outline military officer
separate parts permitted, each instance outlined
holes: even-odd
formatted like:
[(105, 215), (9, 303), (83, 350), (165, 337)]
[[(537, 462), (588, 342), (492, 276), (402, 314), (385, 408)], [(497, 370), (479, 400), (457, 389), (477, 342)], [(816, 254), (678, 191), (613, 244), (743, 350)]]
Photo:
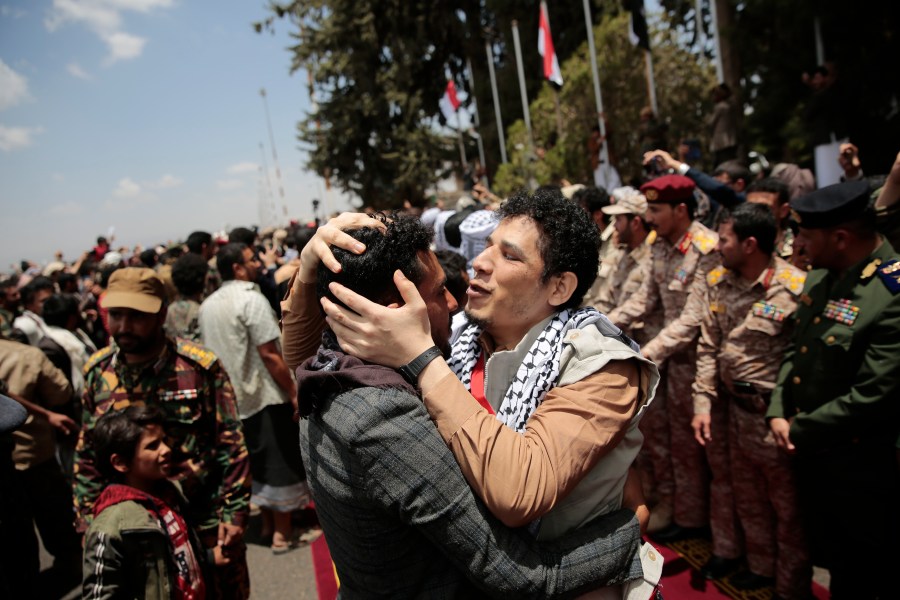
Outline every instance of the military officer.
[(214, 354), (191, 342), (166, 338), (163, 328), (166, 313), (164, 284), (151, 269), (127, 268), (116, 271), (110, 278), (103, 306), (109, 310), (110, 333), (117, 344), (98, 351), (85, 367), (85, 391), (83, 397), (83, 423), (76, 448), (74, 496), (79, 529), (83, 531), (92, 515), (93, 504), (105, 484), (97, 470), (90, 432), (102, 414), (133, 404), (152, 404), (161, 408), (166, 420), (166, 431), (173, 453), (173, 477), (180, 482), (189, 502), (187, 521), (197, 529), (204, 544), (209, 548), (220, 546), (229, 564), (217, 568), (207, 588), (213, 598), (249, 598), (249, 582), (243, 536), (249, 513), (250, 483), (249, 460), (231, 384)]
[[(669, 449), (674, 477), (673, 524), (656, 534), (657, 539), (668, 541), (687, 536), (710, 523), (709, 488), (709, 469), (704, 449), (695, 443), (691, 423), (693, 412), (691, 393), (696, 364), (696, 344), (701, 314), (698, 302), (689, 302), (694, 287), (704, 287), (706, 274), (719, 263), (714, 251), (718, 236), (694, 219), (696, 204), (694, 183), (682, 175), (666, 175), (647, 182), (640, 188), (648, 203), (646, 219), (658, 235), (652, 245), (649, 272), (638, 290), (627, 302), (610, 313), (609, 318), (624, 329), (660, 311), (667, 326), (641, 349), (644, 355), (658, 363), (666, 362), (666, 408), (668, 415)], [(735, 560), (740, 554), (738, 534), (734, 529), (737, 520), (732, 511), (730, 517), (714, 520), (720, 531), (718, 546), (713, 549), (716, 557)], [(725, 460), (721, 454), (709, 453)]]
[(782, 364), (767, 416), (778, 445), (793, 455), (802, 512), (807, 521), (813, 563), (830, 569), (832, 598), (896, 598), (896, 584), (877, 563), (878, 548), (900, 536), (900, 481), (895, 456), (900, 408), (900, 261), (894, 248), (876, 233), (868, 182), (854, 181), (826, 187), (791, 202), (792, 214), (800, 227), (794, 245), (804, 250), (814, 269), (808, 276), (796, 315), (796, 332)]
[(793, 317), (806, 274), (777, 255), (777, 221), (768, 206), (746, 202), (725, 217), (720, 226), (718, 249), (723, 264), (707, 274), (708, 290), (703, 299), (704, 313), (698, 347), (697, 374), (693, 387), (695, 416), (692, 423), (697, 441), (703, 446), (727, 438), (730, 468), (713, 476), (711, 502), (734, 502), (745, 537), (745, 552), (749, 569), (730, 577), (729, 584), (740, 589), (755, 589), (774, 584), (779, 598), (805, 600), (811, 596), (811, 567), (797, 507), (796, 492), (789, 457), (778, 449), (764, 417), (785, 347), (789, 342)]

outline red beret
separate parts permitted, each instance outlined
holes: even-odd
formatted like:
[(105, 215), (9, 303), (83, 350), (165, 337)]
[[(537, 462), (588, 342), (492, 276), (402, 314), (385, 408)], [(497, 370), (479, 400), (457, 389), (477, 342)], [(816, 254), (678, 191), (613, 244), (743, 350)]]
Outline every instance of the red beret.
[(645, 183), (640, 187), (640, 191), (644, 194), (649, 203), (679, 203), (690, 199), (695, 189), (695, 184), (690, 178), (680, 175), (666, 175), (656, 178)]

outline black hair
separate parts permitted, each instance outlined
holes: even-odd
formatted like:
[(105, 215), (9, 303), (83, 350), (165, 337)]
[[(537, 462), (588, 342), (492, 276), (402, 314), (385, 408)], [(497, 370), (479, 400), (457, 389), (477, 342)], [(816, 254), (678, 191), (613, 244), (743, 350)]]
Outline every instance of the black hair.
[(769, 207), (761, 204), (745, 202), (739, 205), (725, 215), (722, 222), (730, 222), (735, 233), (739, 240), (743, 241), (749, 238), (754, 237), (760, 250), (770, 256), (774, 250), (777, 233), (777, 227), (775, 218)]
[(57, 279), (57, 284), (62, 292), (67, 285), (74, 282), (77, 288), (77, 277), (74, 273), (64, 272), (60, 273)]
[(448, 250), (440, 250), (435, 252), (438, 261), (442, 268), (446, 277), (446, 286), (449, 292), (453, 295), (460, 307), (465, 306), (466, 294), (468, 284), (466, 280), (463, 276), (463, 272), (467, 270), (467, 261), (465, 257), (455, 252)]
[(21, 289), (21, 300), (23, 305), (26, 306), (32, 303), (38, 292), (48, 290), (55, 291), (55, 285), (49, 277), (39, 276), (33, 279)]
[(149, 268), (153, 268), (157, 265), (159, 261), (159, 257), (155, 250), (156, 249), (146, 249), (140, 253), (139, 258), (143, 265)]
[(118, 269), (123, 268), (119, 265), (112, 266), (108, 266), (104, 267), (99, 270), (99, 276), (97, 281), (102, 288), (105, 289), (108, 287), (109, 280), (112, 274)]
[(543, 263), (542, 281), (546, 283), (554, 275), (572, 271), (577, 278), (577, 286), (572, 295), (560, 308), (579, 307), (584, 295), (594, 282), (597, 276), (599, 251), (601, 243), (600, 234), (595, 224), (583, 209), (566, 199), (560, 192), (537, 190), (532, 196), (523, 190), (512, 196), (501, 205), (497, 212), (500, 221), (523, 216), (534, 221), (540, 229), (539, 246)]
[(257, 236), (255, 232), (250, 229), (243, 227), (235, 227), (229, 234), (228, 239), (229, 243), (242, 243), (249, 247), (253, 247)]
[(767, 178), (755, 181), (745, 190), (745, 194), (748, 195), (753, 192), (770, 193), (777, 195), (777, 201), (779, 205), (784, 205), (790, 201), (790, 189), (782, 180), (772, 177)]
[(10, 288), (16, 288), (18, 283), (17, 278), (13, 277), (8, 277), (6, 278), (0, 279), (0, 288), (4, 293)]
[(235, 265), (244, 265), (244, 258), (243, 251), (250, 246), (244, 243), (229, 243), (222, 247), (217, 254), (216, 259), (216, 264), (223, 281), (229, 281), (234, 280), (235, 276), (234, 269)]
[(746, 165), (740, 161), (736, 160), (729, 160), (718, 165), (713, 172), (713, 177), (723, 174), (727, 174), (732, 182), (736, 182), (742, 178), (745, 182), (750, 182), (752, 178), (752, 173)]
[(301, 252), (306, 245), (316, 233), (316, 228), (310, 227), (302, 227), (293, 232), (293, 236), (297, 252)]
[(212, 243), (212, 237), (210, 233), (202, 231), (193, 231), (187, 238), (185, 244), (188, 248), (189, 252), (196, 254), (201, 254), (203, 250), (203, 246), (209, 247)]
[(68, 319), (72, 316), (79, 317), (79, 303), (76, 297), (70, 294), (54, 294), (45, 301), (42, 312), (42, 317), (46, 324), (52, 326), (67, 328)]
[(164, 426), (164, 419), (160, 410), (154, 406), (132, 405), (120, 410), (104, 414), (90, 432), (96, 454), (96, 465), (101, 474), (109, 481), (120, 481), (123, 475), (112, 466), (111, 459), (114, 454), (119, 455), (125, 462), (130, 464), (134, 458), (138, 444), (147, 426), (152, 425)]
[(206, 276), (210, 267), (200, 254), (188, 253), (181, 257), (173, 264), (171, 272), (172, 280), (176, 288), (181, 295), (187, 297), (193, 296), (204, 291), (206, 283)]
[(325, 297), (341, 305), (328, 288), (328, 284), (333, 281), (341, 284), (372, 301), (384, 305), (402, 300), (393, 282), (394, 272), (399, 269), (413, 284), (420, 284), (425, 274), (419, 253), (429, 251), (434, 232), (416, 217), (395, 213), (389, 216), (379, 213), (373, 216), (386, 225), (386, 230), (372, 227), (363, 227), (345, 233), (366, 245), (366, 252), (357, 255), (333, 246), (332, 252), (341, 265), (341, 273), (334, 273), (325, 268), (319, 268), (317, 274), (317, 292), (320, 297)]
[(611, 204), (610, 197), (606, 190), (601, 187), (587, 186), (575, 192), (572, 197), (572, 201), (586, 210), (591, 214)]

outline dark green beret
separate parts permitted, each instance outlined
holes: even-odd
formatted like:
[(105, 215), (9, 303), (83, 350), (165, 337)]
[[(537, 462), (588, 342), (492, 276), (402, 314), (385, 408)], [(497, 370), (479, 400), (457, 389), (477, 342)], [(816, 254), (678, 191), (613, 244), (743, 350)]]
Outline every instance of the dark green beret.
[(816, 229), (835, 227), (860, 217), (868, 206), (870, 199), (871, 190), (868, 182), (864, 180), (836, 184), (824, 187), (791, 201), (792, 216), (801, 228)]

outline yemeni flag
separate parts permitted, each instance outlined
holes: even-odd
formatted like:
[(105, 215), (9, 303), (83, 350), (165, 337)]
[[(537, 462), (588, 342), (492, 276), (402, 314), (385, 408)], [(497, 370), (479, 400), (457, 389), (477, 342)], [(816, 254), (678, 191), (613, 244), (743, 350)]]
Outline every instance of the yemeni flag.
[(539, 31), (538, 34), (538, 50), (543, 59), (543, 72), (545, 78), (560, 87), (563, 85), (563, 81), (557, 56), (553, 45), (546, 2), (542, 1), (540, 5)]
[(631, 26), (629, 32), (629, 37), (632, 44), (640, 47), (648, 51), (650, 50), (649, 35), (648, 28), (644, 13), (644, 0), (623, 0), (624, 8), (629, 11), (631, 19)]
[(448, 123), (450, 122), (452, 117), (456, 116), (458, 126), (459, 122), (457, 112), (461, 104), (457, 96), (457, 91), (454, 81), (452, 80), (448, 80), (445, 92), (440, 101), (440, 108), (443, 115)]

